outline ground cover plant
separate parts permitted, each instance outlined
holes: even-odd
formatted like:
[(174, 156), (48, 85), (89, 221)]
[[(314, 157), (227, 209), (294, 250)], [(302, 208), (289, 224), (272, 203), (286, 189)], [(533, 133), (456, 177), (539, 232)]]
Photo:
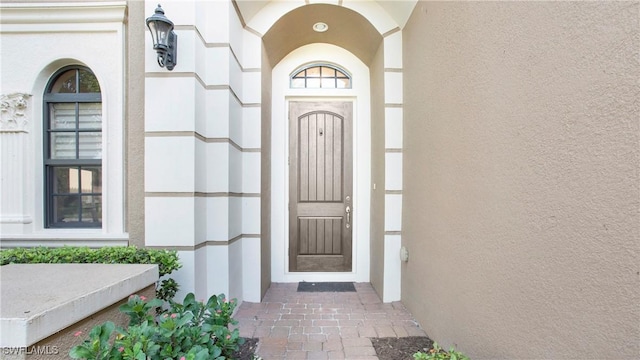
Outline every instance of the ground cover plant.
[(160, 315), (156, 315), (154, 310), (162, 303), (157, 298), (149, 301), (136, 295), (129, 298), (128, 302), (120, 306), (120, 310), (131, 318), (127, 328), (118, 328), (110, 321), (92, 328), (88, 339), (70, 351), (70, 357), (75, 359), (118, 360), (157, 360), (164, 359), (197, 360), (213, 359), (217, 360), (230, 359), (244, 341), (239, 335), (239, 329), (230, 330), (229, 326), (237, 323), (231, 316), (236, 305), (235, 300), (227, 301), (223, 295), (213, 296), (206, 302), (196, 301), (194, 295), (190, 292), (182, 303), (170, 302), (170, 307)]
[(452, 346), (448, 352), (443, 350), (438, 344), (434, 342), (432, 348), (426, 352), (418, 352), (413, 355), (415, 360), (470, 360), (470, 358), (458, 351)]
[(413, 336), (409, 337), (397, 337), (375, 338), (370, 339), (375, 350), (377, 357), (381, 360), (471, 360), (467, 356), (456, 350), (452, 347), (449, 352), (444, 351), (440, 346), (429, 338), (424, 336)]
[[(105, 247), (94, 249), (87, 247), (81, 247), (63, 246), (65, 247), (51, 248), (43, 247), (3, 249), (0, 253), (0, 265), (15, 264), (60, 263), (84, 263), (107, 264), (158, 264), (160, 277), (170, 274), (181, 267), (176, 251), (153, 249), (138, 248), (134, 246), (127, 246)], [(178, 289), (178, 285), (171, 277), (161, 281), (157, 286), (156, 297), (166, 301), (172, 300)]]

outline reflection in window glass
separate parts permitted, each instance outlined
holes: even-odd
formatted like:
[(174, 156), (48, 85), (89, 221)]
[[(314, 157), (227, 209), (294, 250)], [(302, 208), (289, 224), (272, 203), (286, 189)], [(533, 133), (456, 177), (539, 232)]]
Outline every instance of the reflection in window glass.
[(78, 153), (78, 159), (101, 159), (102, 155), (102, 132), (80, 132), (78, 135), (79, 144)]
[(69, 224), (77, 222), (86, 223), (100, 223), (102, 215), (101, 196), (102, 191), (101, 184), (102, 172), (100, 167), (52, 167), (54, 183), (53, 191), (51, 195), (53, 199), (52, 214), (55, 222), (62, 224)]
[(60, 129), (64, 129), (75, 128), (75, 103), (55, 103), (49, 104), (50, 118), (50, 128), (55, 130)]
[(85, 69), (79, 69), (78, 73), (79, 77), (79, 93), (100, 93), (100, 89), (99, 84), (96, 78), (93, 73)]
[(75, 132), (52, 132), (50, 139), (50, 155), (51, 159), (76, 159), (76, 136)]
[(102, 103), (78, 103), (79, 107), (78, 112), (79, 122), (78, 127), (85, 129), (98, 129), (98, 130), (102, 128)]
[(76, 93), (77, 85), (77, 81), (76, 70), (69, 70), (59, 75), (55, 82), (51, 87), (50, 93)]

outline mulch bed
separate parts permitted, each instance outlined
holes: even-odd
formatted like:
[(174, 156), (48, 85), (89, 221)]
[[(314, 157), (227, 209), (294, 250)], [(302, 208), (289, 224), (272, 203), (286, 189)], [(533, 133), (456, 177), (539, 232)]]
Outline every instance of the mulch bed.
[[(433, 341), (427, 337), (403, 337), (397, 338), (370, 338), (379, 360), (413, 360), (413, 354), (419, 351), (425, 352), (432, 347)], [(233, 359), (238, 360), (252, 360), (258, 345), (258, 339), (254, 338), (245, 338), (245, 342), (240, 347), (238, 351), (234, 353)]]
[(380, 360), (413, 360), (413, 354), (419, 351), (427, 352), (432, 347), (433, 341), (427, 337), (401, 337), (397, 338), (370, 338), (377, 355)]
[(258, 340), (257, 338), (245, 338), (244, 344), (240, 345), (240, 349), (233, 354), (233, 359), (240, 360), (253, 360), (253, 356), (257, 348)]

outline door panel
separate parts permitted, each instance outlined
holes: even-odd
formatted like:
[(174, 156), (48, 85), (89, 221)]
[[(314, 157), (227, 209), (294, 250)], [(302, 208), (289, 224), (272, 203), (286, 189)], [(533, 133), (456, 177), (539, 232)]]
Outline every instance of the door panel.
[(290, 102), (290, 109), (290, 237), (289, 269), (293, 272), (307, 271), (334, 272), (351, 271), (352, 241), (351, 229), (352, 183), (352, 102), (324, 102), (320, 103), (300, 102)]

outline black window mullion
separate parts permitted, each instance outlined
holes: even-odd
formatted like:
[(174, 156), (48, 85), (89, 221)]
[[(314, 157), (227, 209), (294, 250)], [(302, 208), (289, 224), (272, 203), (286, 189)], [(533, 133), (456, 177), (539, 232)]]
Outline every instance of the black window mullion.
[(82, 179), (81, 181), (82, 175), (82, 166), (78, 166), (77, 170), (78, 174), (78, 193), (77, 191), (78, 197), (78, 220), (81, 224), (82, 222), (82, 209), (83, 211), (82, 204)]
[(51, 166), (56, 166), (61, 167), (66, 166), (71, 167), (80, 166), (93, 167), (97, 167), (102, 165), (102, 159), (47, 159), (45, 162), (46, 165)]
[(52, 103), (61, 102), (59, 103), (80, 102), (82, 103), (87, 102), (93, 102), (97, 103), (101, 102), (101, 93), (83, 93), (79, 94), (48, 94), (43, 97), (46, 102)]
[(53, 216), (54, 218), (54, 203), (52, 193), (53, 195), (53, 184), (52, 177), (53, 168), (49, 166), (46, 166), (45, 173), (45, 194), (46, 198), (45, 205), (46, 225), (51, 225), (54, 221)]
[(79, 156), (79, 140), (80, 142), (79, 136), (79, 132), (78, 130), (80, 126), (79, 125), (79, 104), (77, 101), (75, 104), (75, 154), (76, 154), (75, 158), (77, 159), (81, 158)]
[(75, 75), (76, 84), (75, 93), (76, 95), (80, 93), (80, 74), (79, 69), (75, 69), (76, 77)]

